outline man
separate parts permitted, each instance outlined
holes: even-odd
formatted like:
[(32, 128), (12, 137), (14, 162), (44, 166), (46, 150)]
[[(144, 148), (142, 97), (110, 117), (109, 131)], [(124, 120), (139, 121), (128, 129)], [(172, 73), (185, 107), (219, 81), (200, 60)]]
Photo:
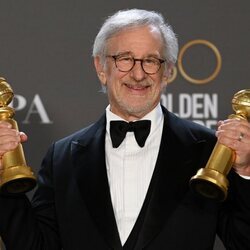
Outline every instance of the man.
[[(97, 73), (103, 87), (107, 93), (109, 104), (104, 115), (95, 123), (53, 144), (44, 159), (38, 178), (38, 187), (31, 204), (25, 195), (12, 196), (0, 195), (0, 233), (8, 249), (23, 249), (106, 250), (110, 249), (185, 250), (195, 250), (212, 249), (217, 232), (227, 248), (237, 250), (250, 249), (250, 201), (249, 197), (250, 183), (250, 127), (249, 122), (231, 119), (221, 122), (216, 133), (219, 141), (234, 150), (237, 155), (234, 168), (229, 174), (230, 186), (228, 198), (223, 204), (200, 196), (190, 190), (189, 181), (199, 168), (204, 167), (214, 146), (216, 138), (213, 132), (197, 124), (185, 121), (172, 114), (160, 105), (160, 97), (163, 89), (166, 85), (177, 56), (177, 40), (170, 26), (166, 24), (160, 14), (149, 11), (132, 9), (118, 12), (107, 19), (97, 35), (93, 50), (94, 61)], [(27, 140), (27, 135), (15, 132), (3, 121), (0, 125), (0, 155), (15, 148), (18, 143)], [(138, 130), (143, 131), (145, 135), (137, 135)], [(119, 134), (125, 138), (118, 138)]]

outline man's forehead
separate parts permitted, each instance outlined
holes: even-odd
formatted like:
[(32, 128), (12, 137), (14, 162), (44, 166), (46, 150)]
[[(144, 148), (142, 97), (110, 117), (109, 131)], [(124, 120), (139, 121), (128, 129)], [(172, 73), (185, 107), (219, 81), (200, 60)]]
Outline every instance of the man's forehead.
[(159, 35), (161, 36), (158, 36), (162, 38), (161, 33), (159, 28), (153, 25), (132, 25), (134, 26), (129, 26), (121, 28), (121, 29), (116, 31), (113, 35), (111, 35), (109, 39), (111, 39), (113, 37), (118, 37), (118, 36), (127, 34), (133, 32), (137, 33), (138, 32), (147, 30), (148, 31), (153, 35)]
[(153, 26), (143, 26), (129, 27), (118, 32), (111, 37), (107, 40), (106, 49), (109, 53), (112, 50), (116, 50), (117, 53), (133, 53), (138, 50), (142, 51), (147, 48), (149, 54), (157, 54), (159, 53), (156, 53), (161, 51), (163, 47), (163, 40), (160, 32), (158, 28)]

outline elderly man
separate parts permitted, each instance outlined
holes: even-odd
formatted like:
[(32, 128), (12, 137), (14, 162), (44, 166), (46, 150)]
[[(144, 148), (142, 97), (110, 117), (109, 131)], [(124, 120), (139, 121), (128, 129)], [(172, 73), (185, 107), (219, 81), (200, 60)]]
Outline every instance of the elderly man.
[[(227, 200), (222, 203), (199, 196), (190, 190), (189, 181), (199, 168), (206, 164), (216, 141), (216, 137), (213, 132), (197, 124), (180, 119), (160, 105), (160, 96), (167, 83), (173, 66), (176, 61), (178, 48), (175, 34), (160, 14), (150, 11), (133, 9), (118, 12), (108, 18), (101, 28), (95, 40), (93, 51), (94, 62), (98, 76), (104, 89), (107, 93), (109, 104), (103, 116), (95, 123), (53, 144), (44, 159), (38, 178), (38, 187), (31, 202), (23, 195), (0, 195), (0, 233), (8, 249), (85, 250), (131, 249), (163, 250), (202, 250), (212, 249), (217, 232), (228, 249), (241, 250), (250, 249), (250, 201), (249, 197), (250, 185), (250, 127), (249, 122), (229, 119), (220, 123), (217, 133), (219, 142), (235, 150), (237, 156), (234, 166), (229, 175), (230, 187)], [(1, 155), (27, 140), (27, 136), (16, 132), (7, 123), (1, 122), (0, 127), (0, 151)], [(239, 134), (244, 135), (243, 140), (238, 140)]]

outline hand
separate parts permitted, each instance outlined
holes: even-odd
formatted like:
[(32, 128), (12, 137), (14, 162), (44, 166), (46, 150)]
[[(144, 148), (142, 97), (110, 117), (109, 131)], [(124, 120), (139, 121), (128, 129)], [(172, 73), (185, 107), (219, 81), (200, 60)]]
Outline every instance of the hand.
[(227, 119), (218, 123), (218, 129), (216, 133), (218, 138), (218, 142), (225, 145), (225, 146), (229, 147), (235, 151), (236, 155), (234, 166), (233, 166), (237, 173), (243, 175), (250, 176), (250, 123), (245, 120), (233, 119)]
[(17, 147), (20, 142), (25, 142), (27, 139), (27, 135), (22, 132), (18, 132), (16, 129), (12, 129), (12, 125), (9, 123), (4, 121), (0, 121), (0, 174), (2, 171), (2, 156), (7, 152), (13, 150)]

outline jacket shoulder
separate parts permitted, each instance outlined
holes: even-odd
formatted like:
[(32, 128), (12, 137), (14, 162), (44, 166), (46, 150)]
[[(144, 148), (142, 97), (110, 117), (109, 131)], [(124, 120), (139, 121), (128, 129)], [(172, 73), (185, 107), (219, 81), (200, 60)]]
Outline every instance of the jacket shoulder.
[(217, 139), (215, 135), (215, 130), (213, 130), (202, 125), (189, 120), (184, 119), (179, 117), (165, 108), (163, 106), (163, 113), (165, 117), (165, 123), (171, 131), (175, 135), (180, 138), (186, 138), (186, 141), (195, 141), (206, 140), (210, 141), (214, 144)]
[(104, 129), (105, 127), (106, 120), (105, 115), (102, 115), (100, 119), (96, 122), (89, 125), (65, 137), (60, 139), (54, 143), (56, 147), (61, 147), (61, 146), (70, 144), (75, 141), (81, 144), (86, 144), (96, 133), (99, 129)]

